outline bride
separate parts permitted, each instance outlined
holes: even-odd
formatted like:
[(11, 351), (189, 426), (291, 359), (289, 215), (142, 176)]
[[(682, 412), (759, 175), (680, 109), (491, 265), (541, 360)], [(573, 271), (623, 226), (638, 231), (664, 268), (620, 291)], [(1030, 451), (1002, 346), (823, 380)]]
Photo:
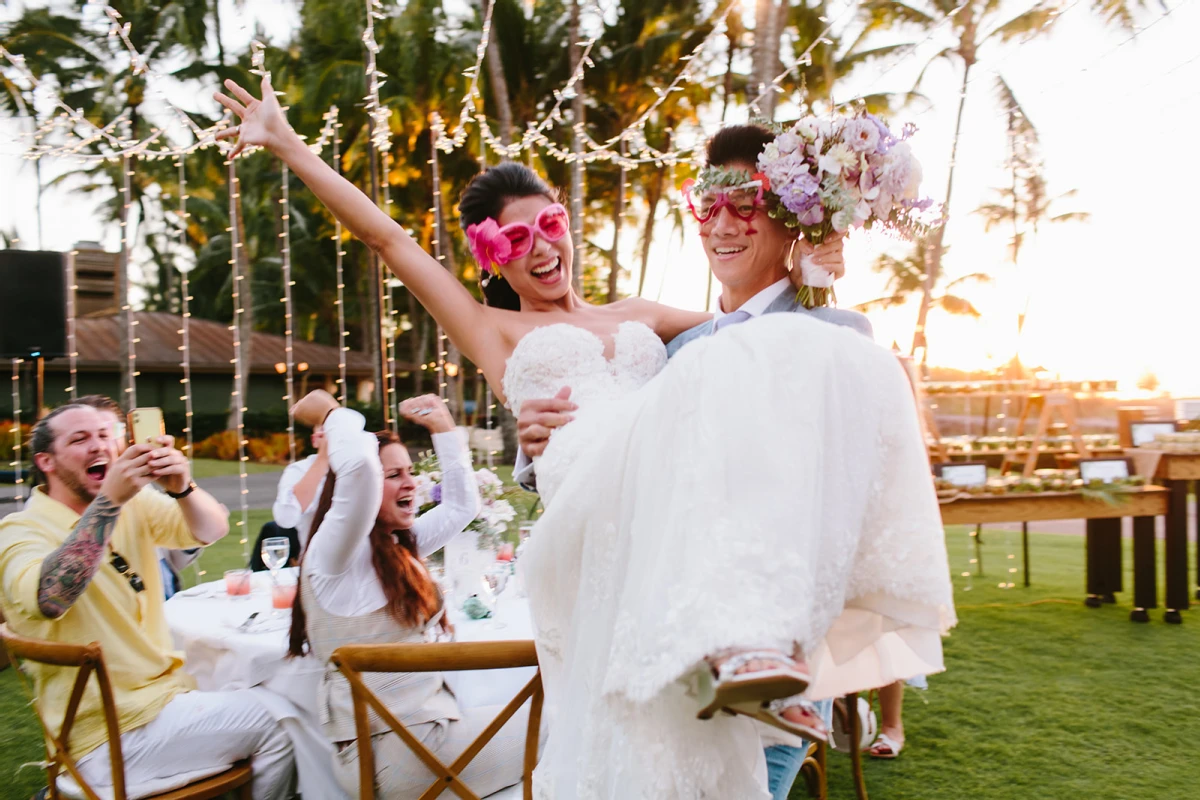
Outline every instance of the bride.
[[(667, 368), (664, 343), (709, 317), (634, 298), (595, 308), (573, 294), (569, 218), (552, 190), (528, 168), (506, 163), (478, 175), (463, 194), (459, 213), (484, 277), (484, 306), (363, 194), (313, 154), (288, 125), (266, 78), (261, 101), (230, 80), (216, 99), (240, 118), (234, 155), (247, 146), (263, 146), (284, 161), (355, 235), (380, 255), (511, 408), (570, 386), (578, 418), (556, 432), (537, 469), (547, 507), (523, 560), (553, 727), (534, 780), (542, 798), (765, 798), (758, 734), (739, 713), (820, 739), (825, 735), (808, 699), (884, 685), (904, 676), (941, 670), (940, 636), (953, 622), (947, 563), (928, 468), (906, 379), (892, 355), (856, 333), (794, 314), (772, 315), (687, 345)], [(840, 245), (800, 245), (829, 267), (840, 263)]]

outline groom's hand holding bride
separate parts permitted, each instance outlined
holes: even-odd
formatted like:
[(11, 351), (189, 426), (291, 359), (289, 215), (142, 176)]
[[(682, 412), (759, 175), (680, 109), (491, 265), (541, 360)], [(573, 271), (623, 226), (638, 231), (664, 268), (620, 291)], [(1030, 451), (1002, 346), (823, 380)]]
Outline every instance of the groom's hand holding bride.
[(564, 387), (552, 398), (526, 400), (520, 408), (518, 420), (518, 437), (521, 450), (531, 458), (541, 456), (547, 446), (552, 430), (566, 424), (572, 420), (571, 412), (576, 411), (578, 406), (569, 400), (571, 392), (570, 387)]

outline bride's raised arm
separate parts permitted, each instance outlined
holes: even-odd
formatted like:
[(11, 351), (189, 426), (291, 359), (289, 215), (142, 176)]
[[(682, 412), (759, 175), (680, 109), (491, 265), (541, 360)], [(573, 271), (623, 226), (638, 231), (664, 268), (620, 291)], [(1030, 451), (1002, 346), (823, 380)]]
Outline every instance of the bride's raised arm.
[(219, 138), (238, 138), (233, 156), (248, 146), (263, 146), (285, 162), (289, 167), (352, 234), (377, 253), (388, 266), (446, 331), (467, 358), (485, 368), (503, 354), (495, 351), (499, 337), (494, 335), (498, 322), (496, 313), (476, 301), (462, 284), (413, 240), (399, 224), (376, 206), (367, 196), (310, 150), (288, 124), (268, 79), (264, 77), (261, 85), (262, 99), (256, 99), (245, 89), (231, 80), (225, 81), (225, 86), (235, 97), (214, 92), (214, 98), (240, 118), (239, 126), (220, 133)]

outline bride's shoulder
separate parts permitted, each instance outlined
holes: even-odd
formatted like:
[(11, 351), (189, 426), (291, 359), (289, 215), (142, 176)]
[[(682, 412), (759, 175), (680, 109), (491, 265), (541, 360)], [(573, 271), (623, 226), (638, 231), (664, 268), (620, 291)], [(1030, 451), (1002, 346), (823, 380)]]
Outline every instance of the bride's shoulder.
[(697, 326), (711, 319), (711, 313), (683, 310), (639, 297), (632, 297), (607, 306), (627, 320), (641, 322), (652, 330), (665, 342), (669, 342), (681, 333)]

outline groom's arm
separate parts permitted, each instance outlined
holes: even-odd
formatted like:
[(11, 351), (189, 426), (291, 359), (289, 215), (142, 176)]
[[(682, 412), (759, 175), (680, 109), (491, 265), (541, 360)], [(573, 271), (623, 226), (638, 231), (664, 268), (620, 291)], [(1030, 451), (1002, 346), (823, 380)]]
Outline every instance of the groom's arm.
[(543, 453), (554, 429), (568, 423), (574, 418), (570, 414), (579, 407), (569, 400), (571, 389), (565, 386), (554, 397), (526, 400), (521, 406), (517, 422), (519, 450), (514, 468), (514, 477), (520, 485), (532, 491), (536, 491), (536, 477), (532, 460)]

